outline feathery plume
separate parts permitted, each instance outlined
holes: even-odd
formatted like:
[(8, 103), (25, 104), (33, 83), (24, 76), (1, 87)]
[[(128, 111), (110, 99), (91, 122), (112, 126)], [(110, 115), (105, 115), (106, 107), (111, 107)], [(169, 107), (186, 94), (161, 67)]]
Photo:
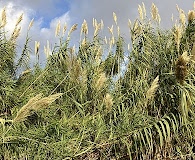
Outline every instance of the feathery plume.
[(1, 18), (1, 24), (2, 22), (1, 27), (5, 27), (6, 23), (7, 23), (6, 12), (6, 8), (4, 7), (2, 11)]
[(177, 44), (177, 51), (179, 52), (180, 43), (182, 36), (182, 34), (183, 30), (181, 26), (175, 26), (174, 36), (176, 44)]
[(40, 46), (40, 42), (35, 41), (35, 55), (37, 55), (39, 51)]
[(146, 17), (146, 10), (145, 5), (142, 1), (142, 10), (144, 18)]
[(151, 12), (152, 19), (158, 22), (159, 24), (161, 20), (159, 13), (158, 12), (158, 8), (154, 5), (156, 4), (152, 3)]
[(33, 25), (34, 21), (34, 17), (30, 22), (28, 28), (29, 31), (30, 29)]
[(61, 96), (62, 96), (62, 93), (56, 93), (58, 94), (51, 95), (47, 97), (42, 98), (42, 94), (38, 94), (38, 95), (30, 99), (27, 104), (22, 107), (18, 112), (16, 116), (13, 121), (15, 123), (25, 121), (27, 117), (31, 115), (32, 111), (38, 111), (39, 109), (43, 109), (47, 107), (53, 102)]
[(113, 99), (111, 95), (110, 95), (108, 92), (104, 98), (104, 102), (106, 106), (106, 109), (109, 113), (112, 109), (113, 103)]
[(113, 25), (110, 27), (108, 27), (109, 31), (111, 34), (112, 36), (113, 34)]
[(93, 19), (93, 27), (95, 28), (97, 25), (97, 21), (94, 17)]
[(117, 28), (118, 38), (120, 35), (120, 27), (118, 25)]
[(97, 22), (94, 28), (95, 29), (94, 32), (94, 37), (96, 37), (97, 36), (99, 31), (101, 28), (101, 23), (97, 24)]
[(106, 35), (104, 39), (105, 43), (105, 44), (109, 44), (108, 43)]
[(128, 27), (131, 28), (132, 23), (130, 19), (128, 19)]
[(184, 12), (181, 8), (180, 11), (179, 19), (180, 23), (184, 26), (185, 25), (186, 17)]
[(193, 8), (195, 11), (195, 2), (194, 0)]
[(178, 5), (178, 4), (176, 4), (176, 8), (179, 13), (180, 9)]
[(16, 26), (15, 28), (10, 39), (11, 39), (12, 42), (14, 42), (18, 37), (20, 33), (21, 27), (17, 28)]
[(20, 76), (23, 76), (29, 73), (31, 73), (31, 69), (26, 69), (28, 70), (23, 71)]
[(63, 29), (63, 34), (64, 36), (67, 29), (67, 24), (65, 22)]
[(152, 19), (155, 20), (157, 19), (158, 11), (158, 10), (154, 3), (152, 3), (151, 12)]
[(94, 19), (93, 17), (92, 22), (93, 28), (95, 25), (95, 17)]
[(146, 94), (146, 99), (148, 100), (153, 98), (156, 92), (158, 87), (159, 87), (159, 76), (157, 76), (152, 83), (150, 88), (148, 90)]
[(97, 81), (96, 82), (95, 87), (97, 90), (98, 91), (102, 89), (104, 85), (107, 80), (106, 75), (105, 73), (101, 73)]
[(104, 23), (102, 19), (101, 20), (100, 25), (101, 23), (101, 28), (103, 31), (104, 25)]
[(72, 50), (72, 54), (75, 54), (76, 50), (76, 46), (74, 45), (73, 44)]
[(128, 44), (128, 50), (130, 50), (130, 44)]
[(142, 8), (139, 4), (138, 6), (138, 11), (140, 19), (141, 20), (143, 20), (143, 13)]
[(194, 10), (190, 10), (188, 13), (188, 23), (191, 23), (195, 18), (195, 11)]
[(113, 35), (111, 39), (111, 44), (114, 45), (115, 43), (115, 39)]
[(171, 19), (172, 23), (174, 21), (174, 17), (172, 13)]
[(44, 52), (47, 58), (50, 56), (50, 52), (51, 52), (49, 44), (49, 41), (47, 39), (47, 46), (44, 46)]
[(95, 57), (95, 60), (97, 64), (100, 64), (101, 60), (102, 52), (102, 47), (101, 46), (97, 49), (97, 53)]
[(15, 26), (17, 27), (21, 22), (23, 19), (23, 12), (18, 19)]
[(87, 92), (87, 83), (88, 79), (87, 76), (87, 72), (86, 68), (83, 68), (81, 67), (80, 75), (79, 80), (80, 86), (82, 87), (82, 91), (85, 92)]
[(85, 18), (81, 28), (81, 35), (83, 32), (86, 36), (88, 33), (88, 26), (86, 21)]
[(48, 47), (44, 46), (44, 52), (46, 56), (46, 58), (48, 58), (47, 53), (47, 48)]
[(58, 21), (58, 23), (56, 27), (55, 33), (55, 37), (57, 37), (59, 35), (61, 26), (60, 23), (60, 21)]
[(135, 21), (133, 28), (134, 31), (138, 30), (139, 27), (138, 22), (139, 21)]
[(71, 28), (68, 34), (69, 37), (70, 35), (70, 34), (76, 30), (77, 30), (77, 28), (78, 24), (74, 24)]
[(185, 62), (188, 63), (190, 60), (190, 56), (188, 56), (188, 52), (186, 50), (185, 53), (184, 51), (182, 55), (181, 55)]
[(175, 70), (175, 74), (176, 78), (179, 82), (179, 83), (183, 85), (183, 83), (187, 75), (187, 63), (188, 63), (190, 59), (187, 54), (187, 52), (185, 52), (180, 56), (179, 57), (176, 63)]
[(117, 17), (115, 12), (113, 12), (113, 18), (116, 25), (117, 25)]

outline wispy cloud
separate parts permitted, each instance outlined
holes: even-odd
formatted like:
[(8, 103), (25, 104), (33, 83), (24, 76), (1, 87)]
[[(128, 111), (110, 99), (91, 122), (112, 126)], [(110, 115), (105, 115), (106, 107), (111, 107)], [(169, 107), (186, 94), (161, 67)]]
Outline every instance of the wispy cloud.
[[(55, 29), (58, 22), (60, 21), (61, 25), (72, 23), (70, 21), (69, 13), (67, 12), (63, 12), (65, 13), (61, 15), (50, 20), (48, 26), (44, 27), (42, 27), (44, 22), (44, 17), (36, 15), (36, 7), (31, 7), (26, 5), (20, 5), (19, 1), (16, 1), (4, 3), (5, 2), (0, 1), (0, 10), (2, 10), (4, 6), (5, 8), (6, 6), (7, 24), (5, 28), (7, 32), (8, 36), (12, 33), (15, 27), (16, 22), (22, 13), (23, 15), (23, 19), (20, 25), (21, 27), (21, 32), (17, 42), (18, 46), (17, 51), (18, 51), (18, 55), (20, 55), (22, 47), (23, 47), (25, 41), (28, 28), (29, 24), (33, 17), (39, 17), (34, 20), (34, 21), (33, 25), (29, 33), (31, 40), (30, 45), (33, 53), (34, 45), (35, 41), (39, 41), (41, 45), (40, 52), (41, 50), (41, 54), (40, 56), (41, 60), (45, 59), (45, 54), (44, 56), (43, 49), (44, 45), (46, 45), (48, 39), (51, 45), (57, 43), (58, 39), (58, 38), (55, 37)], [(34, 54), (32, 53), (30, 57), (34, 58)]]

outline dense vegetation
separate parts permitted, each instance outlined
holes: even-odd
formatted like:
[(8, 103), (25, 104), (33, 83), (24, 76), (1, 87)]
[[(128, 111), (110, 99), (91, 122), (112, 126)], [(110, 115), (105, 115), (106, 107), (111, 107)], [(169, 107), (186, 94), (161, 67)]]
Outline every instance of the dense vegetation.
[[(195, 30), (195, 10), (189, 11), (186, 21), (184, 11), (178, 8), (180, 19), (170, 30), (160, 30), (160, 18), (157, 7), (153, 4), (151, 9), (152, 19), (147, 20), (144, 5), (138, 7), (140, 18), (133, 23), (129, 22), (129, 28), (131, 40), (129, 46), (121, 35), (116, 16), (113, 12), (114, 25), (109, 28), (110, 37), (104, 39), (99, 36), (104, 22), (99, 23), (94, 19), (93, 23), (94, 29), (94, 38), (88, 38), (88, 28), (85, 20), (81, 28), (81, 40), (78, 48), (70, 45), (71, 34), (77, 29), (77, 25), (73, 25), (68, 32), (63, 28), (66, 36), (60, 34), (60, 23), (56, 28), (56, 36), (59, 36), (60, 43), (53, 48), (50, 55), (50, 49), (47, 45), (44, 50), (48, 57), (44, 68), (39, 66), (40, 51), (39, 42), (35, 42), (35, 50), (36, 60), (33, 67), (29, 67), (31, 60), (29, 55), (33, 54), (29, 44), (30, 40), (29, 32), (32, 22), (30, 24), (26, 40), (20, 58), (16, 59), (17, 37), (19, 36), (21, 15), (10, 38), (5, 31), (6, 19), (6, 9), (2, 11), (0, 27), (0, 142), (0, 159), (101, 159), (187, 159), (194, 158), (195, 148), (195, 74), (194, 66), (195, 62), (195, 40), (194, 36)], [(23, 71), (18, 77), (18, 72)]]

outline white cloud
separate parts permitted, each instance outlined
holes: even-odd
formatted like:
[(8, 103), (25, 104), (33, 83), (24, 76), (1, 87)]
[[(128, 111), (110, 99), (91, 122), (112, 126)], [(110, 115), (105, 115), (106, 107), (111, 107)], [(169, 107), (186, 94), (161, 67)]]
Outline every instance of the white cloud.
[[(12, 2), (4, 3), (0, 1), (0, 10), (1, 12), (3, 8), (5, 5), (6, 9), (7, 23), (5, 27), (5, 29), (7, 32), (8, 37), (10, 36), (14, 29), (17, 21), (21, 14), (23, 13), (23, 19), (20, 25), (21, 26), (21, 30), (20, 35), (17, 42), (18, 46), (17, 50), (19, 55), (21, 54), (21, 50), (25, 42), (28, 28), (30, 22), (35, 15), (35, 10), (29, 7), (29, 8), (25, 6), (22, 6), (15, 2)], [(45, 58), (45, 54), (44, 56), (43, 50), (44, 44), (45, 46), (48, 39), (50, 43), (50, 44), (54, 44), (58, 42), (59, 38), (55, 38), (55, 31), (57, 23), (60, 21), (60, 22), (62, 26), (66, 23), (68, 26), (70, 22), (70, 20), (69, 13), (67, 12), (62, 15), (51, 20), (50, 24), (49, 24), (48, 28), (43, 28), (41, 27), (43, 22), (43, 17), (39, 17), (41, 18), (35, 20), (31, 29), (30, 30), (29, 35), (31, 39), (30, 46), (32, 50), (33, 53), (34, 51), (34, 43), (35, 41), (39, 41), (41, 45), (40, 52), (41, 53), (40, 58), (42, 62)], [(32, 52), (32, 59), (34, 59), (34, 55)]]
[(55, 6), (61, 2), (62, 4), (63, 0), (0, 0), (0, 4), (5, 5), (6, 5), (11, 2), (13, 3), (19, 8), (23, 7), (24, 8), (31, 8), (34, 12), (39, 14), (40, 15), (44, 17), (51, 18), (57, 15), (59, 15), (59, 13), (61, 10), (57, 7)]
[(97, 18), (98, 20), (103, 19), (106, 27), (111, 25), (113, 22), (112, 16), (112, 12), (116, 13), (118, 17), (119, 24), (124, 31), (125, 33), (127, 29), (127, 23), (128, 19), (134, 20), (138, 15), (137, 9), (139, 4), (145, 3), (147, 14), (149, 18), (150, 16), (150, 12), (151, 4), (154, 2), (159, 9), (160, 14), (162, 19), (162, 25), (166, 27), (170, 27), (171, 25), (171, 17), (173, 13), (178, 18), (178, 14), (176, 8), (176, 4), (178, 4), (187, 14), (188, 10), (193, 9), (193, 6), (194, 0), (183, 1), (173, 0), (165, 0), (161, 1), (157, 0), (149, 0), (145, 1), (141, 0), (130, 0), (132, 1), (126, 0), (121, 1), (117, 0), (97, 0), (99, 1), (83, 0), (81, 2), (78, 0), (73, 0), (71, 1), (70, 12), (70, 16), (72, 17), (76, 17), (75, 20), (80, 22), (84, 20), (85, 18), (88, 22), (92, 22), (92, 18)]

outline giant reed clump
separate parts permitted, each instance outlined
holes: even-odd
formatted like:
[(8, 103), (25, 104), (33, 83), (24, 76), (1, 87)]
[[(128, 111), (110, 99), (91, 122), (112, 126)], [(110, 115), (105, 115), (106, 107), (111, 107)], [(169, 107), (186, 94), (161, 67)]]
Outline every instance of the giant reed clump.
[[(181, 159), (194, 158), (194, 152), (195, 112), (194, 107), (195, 103), (194, 74), (194, 48), (193, 31), (194, 11), (189, 11), (187, 24), (184, 11), (178, 7), (180, 20), (169, 30), (161, 30), (160, 25), (161, 20), (158, 9), (153, 3), (151, 7), (151, 20), (148, 21), (144, 4), (138, 6), (139, 18), (133, 22), (129, 21), (129, 27), (130, 39), (123, 38), (119, 24), (117, 14), (113, 12), (113, 25), (108, 28), (109, 34), (104, 39), (100, 36), (104, 27), (103, 21), (93, 20), (94, 33), (90, 39), (88, 24), (85, 19), (81, 26), (79, 46), (72, 45), (70, 36), (79, 28), (76, 23), (68, 30), (67, 25), (62, 26), (59, 21), (56, 25), (54, 36), (59, 37), (59, 44), (51, 48), (49, 40), (44, 48), (47, 59), (44, 67), (39, 66), (41, 53), (39, 40), (36, 41), (34, 50), (29, 47), (31, 29), (33, 20), (29, 25), (26, 41), (20, 58), (16, 61), (16, 44), (20, 31), (20, 25), (23, 15), (19, 17), (10, 39), (6, 37), (5, 27), (7, 22), (6, 9), (2, 10), (0, 25), (0, 70), (0, 105), (1, 109), (0, 120), (0, 158), (5, 159)], [(34, 66), (30, 68), (30, 55), (33, 51), (37, 57)], [(35, 121), (38, 116), (38, 123), (27, 123)], [(22, 70), (19, 77), (15, 74)]]

